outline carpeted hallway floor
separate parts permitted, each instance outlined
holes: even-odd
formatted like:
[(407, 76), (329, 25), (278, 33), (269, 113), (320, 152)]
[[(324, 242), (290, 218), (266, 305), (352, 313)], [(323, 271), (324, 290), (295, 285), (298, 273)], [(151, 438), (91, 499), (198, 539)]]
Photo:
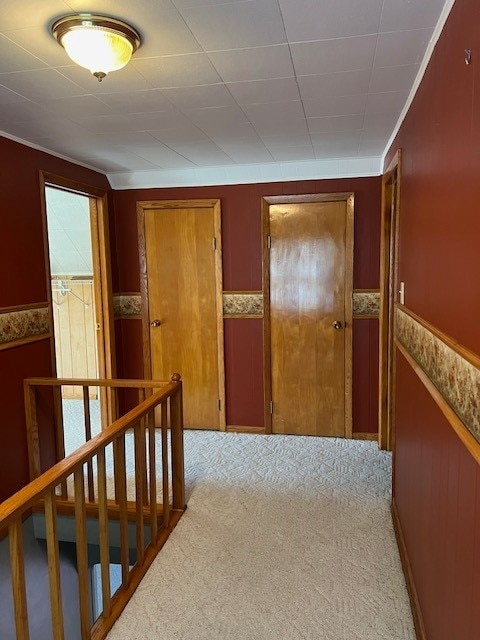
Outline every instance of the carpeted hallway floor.
[(389, 512), (390, 455), (379, 451), (374, 443), (334, 439), (279, 436), (260, 436), (187, 431), (186, 452), (188, 509), (109, 635), (110, 640), (415, 640), (413, 624)]

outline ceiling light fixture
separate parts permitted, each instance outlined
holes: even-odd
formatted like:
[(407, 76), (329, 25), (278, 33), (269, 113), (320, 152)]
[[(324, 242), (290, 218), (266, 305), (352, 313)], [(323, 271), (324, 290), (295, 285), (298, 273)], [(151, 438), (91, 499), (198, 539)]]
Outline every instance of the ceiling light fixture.
[(78, 65), (90, 70), (93, 75), (100, 81), (110, 72), (123, 68), (129, 61), (133, 53), (137, 50), (141, 43), (140, 35), (133, 27), (118, 19), (99, 15), (83, 14), (63, 16), (52, 25), (52, 33), (55, 38), (64, 48), (71, 59)]

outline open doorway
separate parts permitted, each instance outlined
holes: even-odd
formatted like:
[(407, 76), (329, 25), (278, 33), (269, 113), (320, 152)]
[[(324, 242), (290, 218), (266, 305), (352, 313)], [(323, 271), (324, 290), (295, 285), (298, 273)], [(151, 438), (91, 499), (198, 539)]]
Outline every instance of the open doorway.
[[(48, 180), (44, 175), (45, 230), (47, 273), (53, 330), (52, 349), (52, 367), (57, 379), (71, 378), (79, 380), (98, 378), (113, 378), (114, 364), (111, 347), (113, 336), (113, 314), (111, 308), (110, 259), (108, 251), (105, 196), (82, 189), (61, 179)], [(63, 424), (63, 436), (57, 425), (57, 455), (59, 459), (71, 453), (91, 437), (98, 433), (115, 419), (113, 405), (106, 388), (86, 387), (80, 384), (62, 387), (62, 395), (55, 398), (56, 423)], [(87, 411), (90, 417), (88, 429), (84, 416)]]
[[(97, 311), (95, 307), (93, 256), (89, 197), (46, 185), (45, 193), (53, 319), (56, 373), (58, 378), (69, 378), (84, 379), (100, 377), (97, 339)], [(64, 386), (61, 391), (65, 437), (65, 451), (67, 455), (83, 444), (86, 438), (83, 421), (83, 386)], [(89, 406), (91, 418), (91, 435), (95, 435), (101, 431), (99, 388), (90, 387)]]

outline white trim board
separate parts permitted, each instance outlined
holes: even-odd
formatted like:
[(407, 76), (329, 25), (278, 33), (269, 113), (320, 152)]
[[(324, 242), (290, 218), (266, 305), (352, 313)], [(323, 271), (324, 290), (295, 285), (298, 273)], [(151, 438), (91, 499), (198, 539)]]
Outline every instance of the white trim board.
[(377, 176), (381, 175), (382, 169), (382, 157), (366, 157), (364, 158), (344, 158), (328, 160), (319, 160), (296, 162), (284, 162), (257, 164), (191, 168), (187, 169), (108, 173), (107, 177), (113, 189), (118, 190), (191, 186), (208, 186), (242, 184), (289, 181), (332, 179)]

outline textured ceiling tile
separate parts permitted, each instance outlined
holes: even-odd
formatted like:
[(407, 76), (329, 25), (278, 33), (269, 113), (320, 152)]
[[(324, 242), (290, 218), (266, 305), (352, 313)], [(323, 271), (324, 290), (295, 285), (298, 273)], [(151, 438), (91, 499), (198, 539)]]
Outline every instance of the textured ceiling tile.
[(193, 33), (206, 51), (254, 47), (285, 43), (287, 40), (277, 0), (251, 0), (250, 2), (236, 3), (228, 3), (184, 9), (182, 14)]
[(266, 80), (262, 80), (228, 83), (228, 88), (237, 102), (241, 105), (282, 101), (293, 101), (301, 99), (295, 77), (290, 78), (279, 78)]
[(164, 108), (170, 108), (170, 103), (159, 88), (139, 91), (104, 94), (97, 94), (98, 98), (110, 109), (112, 113), (121, 113), (126, 114), (153, 111), (158, 111)]
[(266, 147), (270, 149), (292, 146), (308, 146), (310, 143), (310, 136), (307, 130), (303, 132), (283, 132), (276, 135), (262, 135), (262, 139)]
[(254, 126), (277, 121), (301, 119), (305, 118), (302, 101), (294, 101), (292, 102), (277, 102), (260, 104), (246, 105), (243, 108), (249, 120)]
[(84, 95), (81, 96), (53, 99), (39, 101), (39, 103), (45, 110), (72, 118), (100, 115), (110, 115), (111, 111), (107, 105), (102, 102), (96, 97), (92, 95)]
[(47, 25), (51, 24), (57, 17), (66, 14), (72, 13), (70, 2), (63, 2), (59, 0), (49, 0), (45, 2), (41, 2), (35, 0), (9, 1), (3, 0), (0, 3), (0, 28), (2, 32), (23, 28), (33, 27), (38, 30), (47, 29)]
[(342, 131), (359, 130), (363, 129), (364, 119), (363, 113), (362, 115), (353, 115), (333, 116), (310, 118), (307, 119), (309, 130), (312, 135), (316, 133), (332, 131)]
[(401, 31), (393, 33), (379, 33), (374, 65), (376, 67), (396, 67), (404, 65), (413, 65), (418, 64), (422, 61), (424, 54), (432, 33), (432, 29), (421, 29), (412, 31)]
[[(224, 4), (227, 0), (172, 0), (179, 10), (186, 8), (195, 7), (205, 7), (215, 5)], [(251, 0), (228, 0), (229, 4), (230, 3), (248, 2)]]
[(407, 66), (383, 68), (374, 68), (372, 72), (369, 91), (371, 93), (379, 93), (393, 91), (409, 91), (419, 70), (419, 65), (405, 65)]
[(361, 69), (363, 70), (348, 71), (318, 75), (298, 76), (298, 82), (302, 99), (307, 100), (315, 100), (326, 96), (348, 96), (358, 94), (364, 94), (368, 93), (371, 74), (371, 69)]
[(172, 56), (148, 59), (140, 59), (132, 62), (132, 64), (154, 88), (160, 88), (193, 86), (218, 83), (222, 81), (204, 52), (200, 54), (195, 54)]
[(300, 161), (314, 159), (315, 157), (313, 149), (311, 144), (303, 146), (279, 147), (271, 150), (271, 153), (275, 161)]
[(287, 78), (295, 75), (291, 60), (289, 49), (287, 45), (276, 46), (209, 53), (209, 57), (220, 75), (225, 82), (248, 81), (275, 78)]
[(385, 114), (399, 114), (405, 103), (408, 95), (406, 92), (388, 92), (386, 93), (370, 94), (367, 98), (366, 109), (366, 113), (370, 115)]
[(377, 35), (355, 37), (296, 44), (291, 44), (291, 49), (296, 72), (299, 75), (320, 74), (371, 68), (373, 64)]
[(0, 120), (2, 123), (11, 122), (28, 122), (30, 123), (40, 117), (48, 117), (51, 115), (45, 107), (35, 102), (24, 99), (20, 102), (10, 103), (4, 104), (0, 106)]
[(215, 84), (213, 85), (205, 85), (193, 87), (188, 87), (168, 89), (163, 90), (164, 95), (173, 103), (180, 108), (193, 108), (216, 107), (235, 105), (237, 104), (228, 89), (224, 84)]
[(289, 42), (309, 41), (376, 33), (379, 25), (382, 8), (383, 0), (363, 0), (353, 2), (350, 0), (302, 0), (279, 0), (285, 22)]
[(436, 24), (439, 15), (445, 4), (445, 0), (410, 0), (406, 1), (390, 0), (385, 0), (382, 15), (382, 19), (380, 25), (380, 31), (385, 32), (426, 28), (433, 28)]
[(352, 115), (364, 114), (367, 96), (359, 94), (350, 96), (332, 96), (327, 94), (322, 97), (315, 100), (304, 100), (306, 117), (314, 117)]
[(44, 68), (47, 66), (44, 62), (13, 42), (5, 36), (0, 34), (0, 73), (4, 73), (18, 71), (31, 70)]
[(8, 104), (12, 103), (25, 101), (25, 98), (17, 93), (5, 87), (0, 86), (0, 105), (4, 104)]
[(0, 84), (20, 94), (29, 99), (40, 99), (57, 98), (70, 96), (81, 95), (86, 93), (84, 89), (53, 69), (41, 69), (34, 71), (24, 71), (5, 74), (0, 74)]

